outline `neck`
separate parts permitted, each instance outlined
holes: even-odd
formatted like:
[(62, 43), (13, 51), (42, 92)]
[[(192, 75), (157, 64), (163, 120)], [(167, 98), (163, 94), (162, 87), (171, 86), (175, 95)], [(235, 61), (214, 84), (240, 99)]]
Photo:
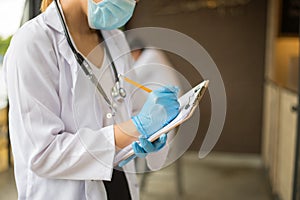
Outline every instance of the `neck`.
[(64, 15), (66, 22), (66, 23), (71, 34), (81, 34), (79, 35), (85, 34), (89, 34), (97, 32), (95, 31), (97, 30), (90, 29), (88, 22), (87, 15), (87, 1), (75, 0), (60, 0)]
[[(87, 57), (92, 52), (96, 51), (98, 56), (89, 60), (97, 66), (101, 66), (103, 54), (102, 48), (96, 48), (103, 40), (100, 34), (99, 35), (97, 30), (90, 29), (87, 18), (87, 0), (60, 0), (61, 4), (64, 14), (67, 25), (71, 36), (74, 42), (74, 44), (78, 51)], [(99, 59), (99, 55), (102, 55), (102, 57)]]

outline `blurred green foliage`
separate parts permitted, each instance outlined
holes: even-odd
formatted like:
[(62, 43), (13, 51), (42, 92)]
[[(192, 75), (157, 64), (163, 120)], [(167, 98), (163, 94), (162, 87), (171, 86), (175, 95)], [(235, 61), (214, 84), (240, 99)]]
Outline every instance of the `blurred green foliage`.
[(12, 36), (10, 36), (7, 38), (2, 38), (0, 35), (0, 55), (4, 56), (4, 55), (6, 52), (11, 40)]

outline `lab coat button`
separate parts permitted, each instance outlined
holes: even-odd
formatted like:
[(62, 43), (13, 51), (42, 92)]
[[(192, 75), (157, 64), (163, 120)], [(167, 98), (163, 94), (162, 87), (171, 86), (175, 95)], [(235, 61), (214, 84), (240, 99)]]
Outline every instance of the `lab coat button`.
[(109, 119), (112, 118), (112, 114), (111, 113), (107, 113), (106, 117)]

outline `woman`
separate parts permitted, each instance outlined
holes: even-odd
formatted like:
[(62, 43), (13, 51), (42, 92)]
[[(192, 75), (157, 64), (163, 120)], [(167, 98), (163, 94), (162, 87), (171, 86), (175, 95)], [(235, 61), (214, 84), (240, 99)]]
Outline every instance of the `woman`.
[[(134, 105), (128, 106), (130, 102), (127, 96), (118, 101), (117, 116), (121, 116), (116, 122), (109, 116), (114, 112), (113, 103), (105, 102), (105, 94), (111, 101), (110, 90), (115, 83), (108, 59), (110, 54), (117, 68), (118, 73), (123, 74), (130, 70), (132, 63), (128, 46), (122, 33), (116, 29), (123, 25), (130, 19), (136, 3), (134, 0), (74, 0), (43, 0), (41, 9), (43, 13), (27, 23), (14, 35), (4, 61), (4, 67), (10, 104), (10, 133), (15, 164), (15, 177), (20, 200), (27, 199), (33, 200), (48, 199), (62, 200), (105, 199), (139, 199), (138, 189), (135, 175), (131, 173), (124, 173), (113, 169), (113, 163), (114, 157), (119, 149), (131, 144), (136, 155), (144, 157), (149, 153), (159, 151), (167, 143), (165, 134), (154, 143), (148, 142), (147, 138), (175, 117), (178, 113), (177, 89), (175, 87), (161, 88), (150, 93), (146, 102), (138, 114), (129, 113), (126, 118), (126, 109), (130, 108), (134, 109)], [(85, 75), (77, 59), (79, 54), (91, 65), (94, 73), (100, 77), (100, 84), (104, 90), (102, 96), (95, 92), (95, 87)], [(133, 162), (123, 162), (125, 172), (134, 170)], [(97, 47), (107, 37), (107, 49)], [(90, 52), (98, 56), (89, 57)], [(63, 23), (66, 23), (66, 32), (63, 28)], [(71, 35), (67, 41), (66, 33)], [(62, 22), (58, 11), (62, 13)], [(139, 144), (134, 141), (140, 140)]]

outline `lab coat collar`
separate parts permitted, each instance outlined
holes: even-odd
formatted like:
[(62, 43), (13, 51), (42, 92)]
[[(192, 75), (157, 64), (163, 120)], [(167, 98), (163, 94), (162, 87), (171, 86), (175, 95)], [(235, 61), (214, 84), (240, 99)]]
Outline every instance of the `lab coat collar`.
[(44, 18), (45, 22), (48, 26), (62, 34), (64, 34), (64, 31), (59, 18), (58, 13), (56, 9), (55, 2), (53, 1), (49, 6), (44, 13)]

